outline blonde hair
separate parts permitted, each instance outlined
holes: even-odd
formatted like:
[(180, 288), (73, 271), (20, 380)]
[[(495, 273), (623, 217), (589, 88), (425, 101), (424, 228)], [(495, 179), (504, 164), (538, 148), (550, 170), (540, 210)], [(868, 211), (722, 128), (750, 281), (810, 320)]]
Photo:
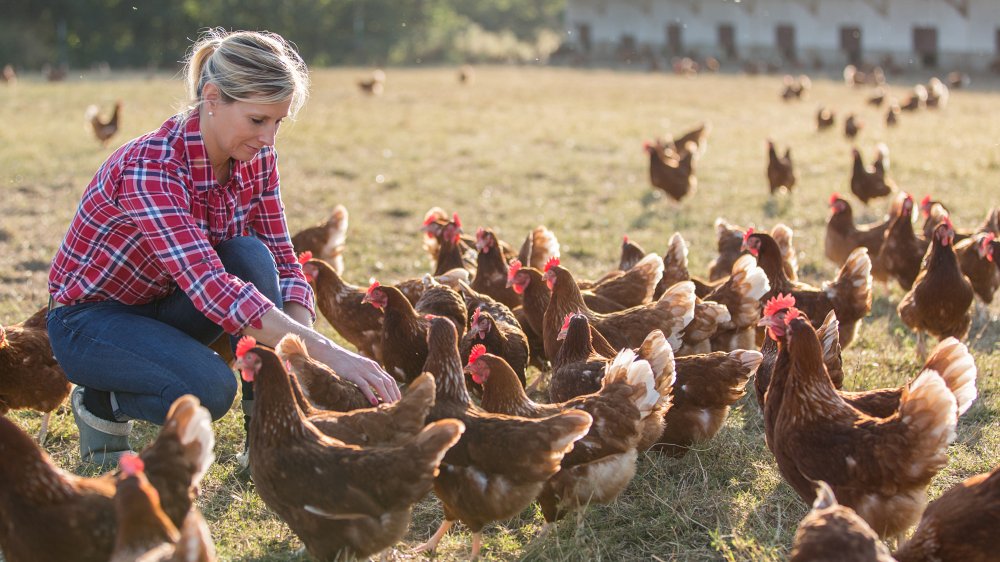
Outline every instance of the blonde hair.
[(258, 103), (276, 103), (291, 99), (289, 114), (292, 118), (305, 102), (308, 96), (309, 77), (305, 63), (292, 45), (279, 35), (268, 32), (241, 31), (229, 32), (222, 28), (207, 29), (193, 47), (186, 61), (186, 71), (189, 94), (195, 105), (201, 105), (204, 84), (213, 83), (218, 87), (226, 104), (235, 101)]

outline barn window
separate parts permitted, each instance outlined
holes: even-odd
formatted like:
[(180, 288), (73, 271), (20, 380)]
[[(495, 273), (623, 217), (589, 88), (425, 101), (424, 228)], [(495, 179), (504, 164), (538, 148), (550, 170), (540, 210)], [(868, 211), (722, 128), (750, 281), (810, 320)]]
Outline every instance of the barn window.
[(580, 46), (584, 52), (590, 52), (591, 48), (591, 28), (589, 24), (583, 23), (577, 25), (578, 38)]
[(938, 63), (938, 42), (937, 29), (932, 27), (914, 27), (913, 32), (913, 38), (914, 50), (923, 67), (936, 67)]
[(667, 44), (668, 51), (672, 55), (679, 55), (683, 53), (682, 25), (678, 23), (671, 23), (666, 26)]
[(735, 30), (733, 24), (720, 24), (718, 28), (718, 42), (722, 52), (725, 57), (732, 59), (737, 58), (737, 53), (735, 37)]
[(795, 62), (797, 59), (795, 39), (795, 28), (791, 25), (783, 24), (776, 27), (776, 43), (779, 54), (788, 62)]
[(840, 42), (841, 50), (846, 54), (847, 60), (850, 64), (856, 65), (860, 65), (862, 61), (862, 52), (861, 31), (859, 27), (855, 26), (844, 26), (840, 28)]

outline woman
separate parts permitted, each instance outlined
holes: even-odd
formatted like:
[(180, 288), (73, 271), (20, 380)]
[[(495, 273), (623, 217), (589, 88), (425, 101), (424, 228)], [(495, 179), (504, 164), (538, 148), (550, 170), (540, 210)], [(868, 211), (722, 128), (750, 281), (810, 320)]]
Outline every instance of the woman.
[[(311, 355), (359, 385), (371, 402), (397, 400), (400, 393), (392, 378), (374, 362), (340, 347), (310, 328), (314, 316), (312, 291), (295, 259), (284, 216), (273, 144), (281, 121), (297, 111), (307, 98), (307, 68), (292, 46), (275, 34), (212, 30), (194, 47), (188, 62), (188, 82), (193, 108), (166, 121), (160, 128), (125, 144), (110, 156), (91, 181), (52, 265), (49, 278), (50, 306), (48, 329), (54, 354), (73, 384), (71, 407), (80, 432), (81, 458), (98, 464), (114, 462), (127, 450), (132, 418), (161, 424), (174, 399), (193, 393), (217, 420), (230, 409), (237, 390), (234, 375), (221, 358), (207, 347), (225, 332), (232, 338), (246, 334), (272, 347), (288, 332), (302, 336)], [(244, 386), (244, 413), (248, 415), (252, 389)]]

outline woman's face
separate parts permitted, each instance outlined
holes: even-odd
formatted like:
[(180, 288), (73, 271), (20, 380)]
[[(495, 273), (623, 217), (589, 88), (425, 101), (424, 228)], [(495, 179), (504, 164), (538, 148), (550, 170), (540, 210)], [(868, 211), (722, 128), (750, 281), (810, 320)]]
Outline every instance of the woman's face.
[(249, 161), (265, 146), (273, 146), (277, 132), (282, 120), (288, 115), (291, 102), (291, 98), (277, 103), (256, 103), (236, 101), (225, 103), (216, 96), (210, 95), (209, 88), (215, 89), (213, 83), (205, 86), (206, 101), (202, 115), (202, 129), (209, 155), (213, 161), (231, 158), (237, 161)]

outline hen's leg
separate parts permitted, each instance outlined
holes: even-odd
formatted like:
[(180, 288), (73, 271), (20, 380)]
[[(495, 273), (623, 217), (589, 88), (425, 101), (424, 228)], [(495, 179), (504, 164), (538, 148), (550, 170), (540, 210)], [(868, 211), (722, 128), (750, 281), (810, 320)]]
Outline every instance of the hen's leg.
[(478, 560), (479, 553), (481, 549), (482, 539), (482, 531), (478, 532), (474, 532), (473, 535), (472, 546), (472, 550), (470, 560)]
[(415, 548), (413, 552), (426, 552), (435, 550), (437, 545), (453, 524), (454, 521), (444, 520), (439, 528), (429, 540)]
[(52, 412), (43, 413), (41, 425), (37, 438), (39, 445), (44, 445)]

